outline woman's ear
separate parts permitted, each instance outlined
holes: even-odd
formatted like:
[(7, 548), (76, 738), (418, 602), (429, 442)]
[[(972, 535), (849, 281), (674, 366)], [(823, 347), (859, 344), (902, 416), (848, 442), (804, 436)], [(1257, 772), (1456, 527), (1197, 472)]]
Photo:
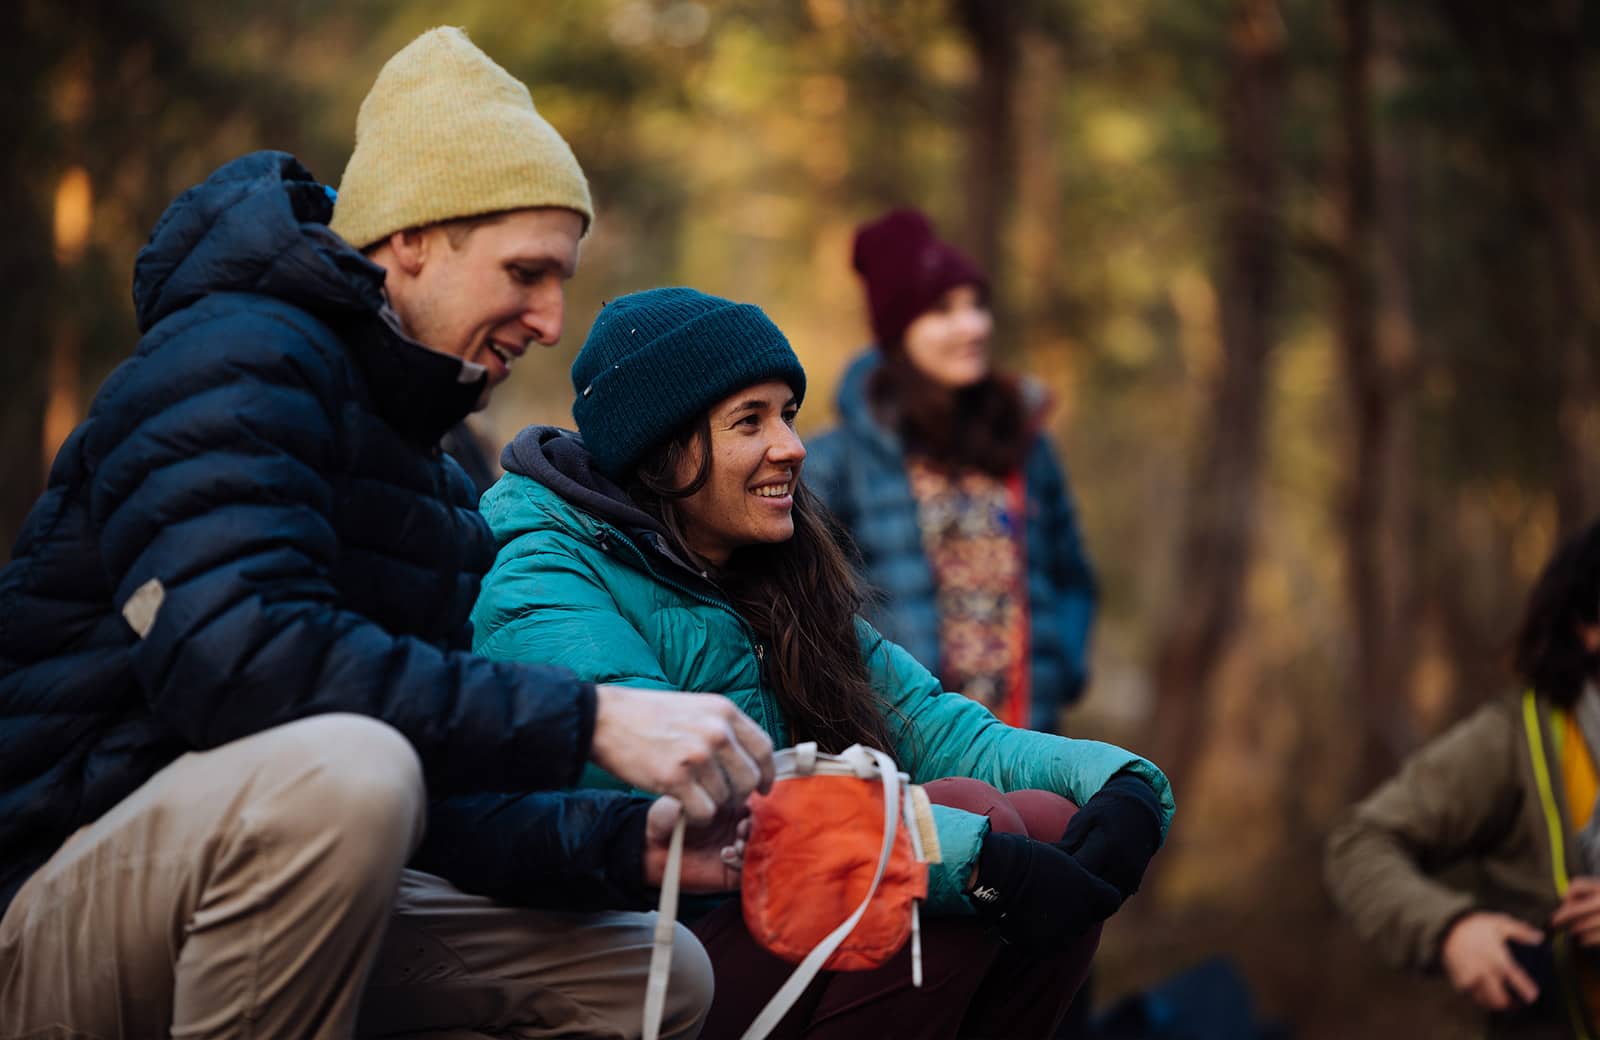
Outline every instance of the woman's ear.
[(1586, 652), (1590, 654), (1600, 653), (1600, 623), (1589, 624), (1580, 621), (1576, 626), (1578, 636)]

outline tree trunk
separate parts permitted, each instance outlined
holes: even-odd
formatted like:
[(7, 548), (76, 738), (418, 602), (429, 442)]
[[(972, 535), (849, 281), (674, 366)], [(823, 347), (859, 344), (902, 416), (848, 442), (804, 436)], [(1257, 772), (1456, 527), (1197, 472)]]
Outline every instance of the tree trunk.
[(957, 18), (966, 31), (978, 62), (978, 78), (968, 124), (965, 171), (966, 210), (963, 242), (994, 285), (1004, 285), (1002, 237), (1006, 214), (1005, 201), (1011, 197), (1015, 163), (1015, 139), (1014, 126), (1020, 47), (1021, 16), (1016, 3), (987, 0), (954, 0)]
[(1210, 682), (1239, 625), (1253, 544), (1263, 452), (1262, 435), (1266, 378), (1281, 271), (1278, 125), (1284, 90), (1284, 28), (1276, 0), (1238, 0), (1230, 33), (1230, 67), (1223, 110), (1225, 155), (1219, 304), (1223, 358), (1198, 461), (1189, 490), (1186, 529), (1181, 541), (1173, 610), (1156, 663), (1159, 762), (1180, 785), (1190, 774), (1203, 733)]
[(1557, 318), (1548, 347), (1559, 375), (1552, 435), (1559, 526), (1567, 533), (1579, 529), (1600, 507), (1600, 484), (1595, 475), (1600, 463), (1600, 367), (1594, 355), (1600, 345), (1600, 257), (1595, 240), (1594, 213), (1588, 195), (1593, 166), (1588, 155), (1582, 5), (1576, 0), (1534, 0), (1514, 5), (1437, 0), (1436, 7), (1470, 57), (1484, 85), (1483, 97), (1497, 133), (1499, 154), (1515, 174), (1542, 223), (1542, 238), (1554, 254), (1552, 287)]
[(1043, 33), (1028, 32), (1022, 41), (1022, 78), (1017, 100), (1016, 186), (1017, 210), (1010, 214), (1016, 244), (1015, 265), (1008, 281), (1015, 320), (1025, 345), (1033, 348), (1062, 326), (1057, 285), (1063, 246), (1067, 234), (1055, 123), (1056, 104), (1064, 88), (1060, 47)]
[(1414, 342), (1408, 275), (1408, 207), (1403, 203), (1404, 165), (1398, 154), (1388, 156), (1381, 177), (1373, 128), (1375, 38), (1371, 0), (1342, 0), (1339, 10), (1343, 39), (1339, 83), (1342, 136), (1342, 237), (1338, 275), (1338, 329), (1352, 433), (1343, 509), (1348, 599), (1354, 642), (1351, 677), (1362, 716), (1362, 752), (1356, 782), (1361, 791), (1390, 772), (1414, 741), (1407, 696), (1414, 649), (1415, 596), (1412, 563), (1415, 502), (1412, 395)]
[(1595, 354), (1600, 338), (1600, 264), (1597, 258), (1592, 208), (1588, 196), (1592, 165), (1588, 155), (1579, 4), (1574, 0), (1556, 0), (1545, 39), (1549, 95), (1554, 105), (1548, 140), (1550, 152), (1544, 172), (1542, 193), (1559, 260), (1558, 297), (1565, 320), (1558, 344), (1561, 374), (1558, 413), (1557, 503), (1561, 530), (1572, 533), (1591, 521), (1600, 504), (1596, 476), (1600, 455), (1595, 443), (1600, 431), (1600, 391)]
[(50, 48), (16, 42), (38, 40), (39, 4), (26, 1), (0, 4), (0, 38), (13, 42), (0, 66), (0, 95), (8, 100), (0, 109), (0, 137), (9, 143), (0, 156), (0, 211), (7, 215), (6, 247), (0, 251), (0, 313), (7, 316), (7, 347), (0, 351), (0, 385), (5, 386), (6, 404), (0, 411), (0, 550), (7, 560), (21, 525), (41, 489), (40, 464), (47, 375), (50, 368), (48, 310), (54, 282), (54, 266), (47, 214), (51, 168), (47, 129), (50, 110), (46, 100), (45, 79), (51, 61)]

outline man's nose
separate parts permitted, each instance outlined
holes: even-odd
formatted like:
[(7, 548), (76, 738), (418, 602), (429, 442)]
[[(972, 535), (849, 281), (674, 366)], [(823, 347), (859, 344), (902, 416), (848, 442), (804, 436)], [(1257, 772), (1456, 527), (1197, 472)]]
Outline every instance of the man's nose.
[(564, 287), (559, 283), (549, 287), (536, 287), (531, 293), (520, 320), (539, 343), (548, 346), (555, 345), (559, 340), (564, 326)]

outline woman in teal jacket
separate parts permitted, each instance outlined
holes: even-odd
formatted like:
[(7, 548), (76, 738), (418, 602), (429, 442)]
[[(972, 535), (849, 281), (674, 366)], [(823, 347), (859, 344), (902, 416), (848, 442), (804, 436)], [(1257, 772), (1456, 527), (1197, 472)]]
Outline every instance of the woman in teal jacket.
[[(949, 978), (903, 1002), (905, 968), (822, 976), (786, 1022), (846, 1037), (888, 1022), (895, 1036), (1052, 1029), (1083, 975), (1099, 924), (1131, 894), (1164, 837), (1174, 807), (1165, 777), (1150, 762), (1114, 746), (1007, 727), (975, 701), (943, 691), (930, 672), (860, 619), (857, 583), (799, 477), (805, 452), (792, 427), (805, 387), (805, 374), (783, 335), (759, 310), (685, 289), (659, 289), (620, 298), (604, 306), (572, 368), (579, 436), (550, 428), (526, 429), (504, 452), (505, 475), (481, 502), (500, 549), (473, 614), (475, 648), (489, 657), (559, 664), (594, 682), (722, 692), (767, 730), (778, 747), (812, 739), (833, 752), (857, 741), (888, 750), (917, 784), (931, 782), (934, 810), (943, 861), (932, 868), (924, 955), (932, 979), (947, 965)], [(707, 1035), (741, 1029), (791, 967), (753, 946), (731, 901), (697, 925), (720, 980)]]

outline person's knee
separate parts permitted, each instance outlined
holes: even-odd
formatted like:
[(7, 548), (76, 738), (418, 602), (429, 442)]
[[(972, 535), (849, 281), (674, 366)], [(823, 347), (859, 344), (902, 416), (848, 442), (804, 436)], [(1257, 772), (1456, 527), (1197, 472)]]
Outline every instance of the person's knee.
[(714, 992), (714, 977), (712, 964), (708, 954), (696, 936), (682, 924), (676, 924), (673, 951), (662, 1033), (666, 1037), (694, 1037), (698, 1035), (710, 1009)]
[(292, 778), (277, 794), (283, 811), (276, 814), (279, 827), (312, 829), (341, 836), (341, 844), (360, 854), (364, 849), (380, 861), (408, 858), (421, 838), (426, 801), (421, 763), (413, 747), (398, 731), (378, 719), (352, 714), (327, 714), (300, 720), (283, 727), (284, 737), (291, 737), (296, 760), (289, 772)]
[(1069, 799), (1049, 791), (1028, 789), (1009, 793), (1006, 797), (1021, 819), (1027, 835), (1031, 838), (1048, 842), (1058, 842), (1064, 834), (1067, 824), (1078, 809), (1077, 805)]
[(984, 781), (966, 777), (950, 777), (934, 780), (922, 786), (932, 804), (949, 806), (988, 817), (993, 830), (1003, 833), (1026, 833), (1026, 828), (1023, 819), (1013, 807), (1006, 794)]

